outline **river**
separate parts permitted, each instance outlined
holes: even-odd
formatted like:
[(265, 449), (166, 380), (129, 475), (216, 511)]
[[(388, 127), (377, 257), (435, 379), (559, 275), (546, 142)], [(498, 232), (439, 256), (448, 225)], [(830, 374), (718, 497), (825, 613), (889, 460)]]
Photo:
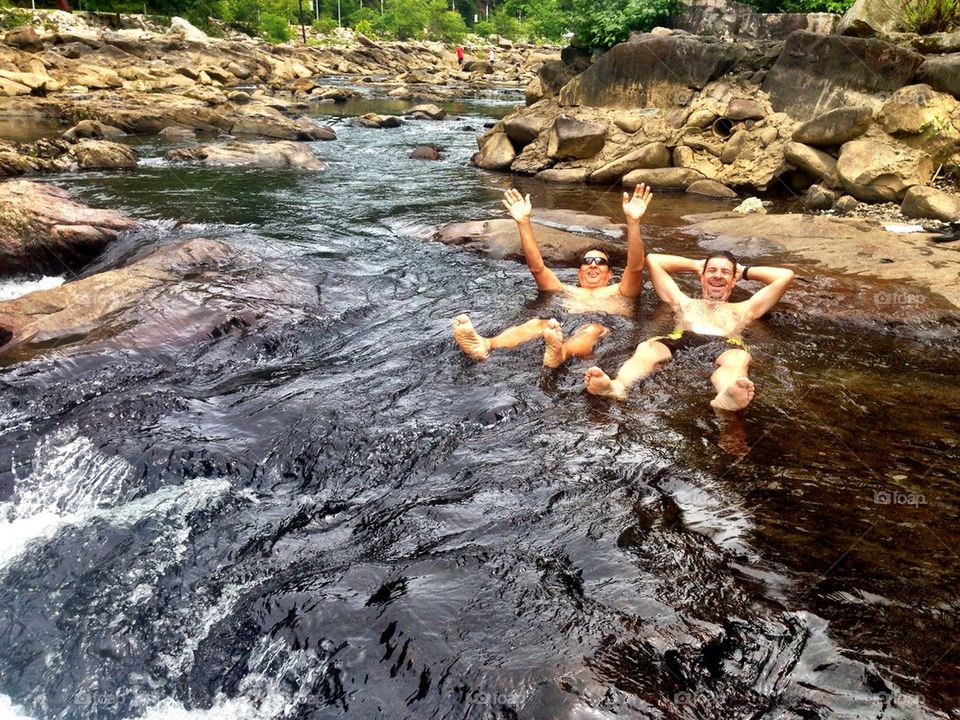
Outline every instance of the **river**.
[[(810, 314), (792, 295), (750, 335), (758, 398), (736, 423), (708, 412), (710, 359), (694, 352), (671, 365), (618, 405), (583, 393), (583, 361), (546, 373), (535, 345), (474, 364), (451, 341), (451, 318), (466, 310), (483, 333), (541, 313), (543, 306), (523, 265), (476, 256), (430, 241), (443, 223), (502, 215), (500, 193), (514, 182), (539, 205), (619, 215), (617, 191), (560, 187), (478, 170), (467, 163), (485, 122), (508, 113), (520, 97), (507, 93), (445, 106), (455, 118), (385, 130), (351, 127), (345, 118), (369, 110), (395, 112), (408, 105), (370, 97), (315, 109), (339, 139), (314, 145), (326, 172), (205, 169), (167, 163), (161, 155), (177, 143), (135, 138), (142, 161), (136, 172), (74, 174), (52, 178), (83, 202), (151, 220), (147, 228), (122, 239), (90, 271), (107, 268), (146, 246), (194, 236), (217, 237), (256, 261), (234, 284), (202, 291), (254, 309), (235, 323), (197, 337), (158, 340), (143, 327), (125, 331), (154, 341), (124, 344), (96, 338), (0, 368), (0, 716), (36, 720), (319, 718), (960, 718), (958, 619), (960, 461), (956, 334), (906, 333), (879, 322), (853, 325)], [(712, 201), (662, 194), (643, 225), (649, 249), (698, 253), (697, 242), (674, 230), (681, 213), (718, 209)], [(635, 327), (603, 342), (595, 362), (613, 371), (640, 339), (669, 328), (670, 320), (647, 291)], [(426, 140), (446, 153), (439, 163), (409, 160), (409, 150)], [(261, 292), (260, 275), (289, 280), (290, 294)]]

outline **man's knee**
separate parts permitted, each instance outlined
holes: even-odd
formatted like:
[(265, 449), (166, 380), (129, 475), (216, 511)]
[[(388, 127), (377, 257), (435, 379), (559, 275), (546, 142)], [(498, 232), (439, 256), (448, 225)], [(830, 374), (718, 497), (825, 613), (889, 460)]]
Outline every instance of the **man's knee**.
[(671, 357), (671, 353), (668, 347), (659, 341), (652, 339), (648, 339), (638, 345), (634, 354), (664, 359)]
[(721, 354), (716, 360), (716, 364), (721, 367), (728, 366), (746, 366), (750, 364), (752, 357), (748, 351), (741, 349), (730, 349)]

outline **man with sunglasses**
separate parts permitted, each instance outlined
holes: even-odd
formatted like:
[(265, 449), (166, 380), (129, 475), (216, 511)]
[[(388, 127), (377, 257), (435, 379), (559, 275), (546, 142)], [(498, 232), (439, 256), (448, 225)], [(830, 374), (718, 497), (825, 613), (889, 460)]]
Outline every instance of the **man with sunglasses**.
[[(668, 255), (650, 254), (646, 258), (653, 287), (661, 300), (673, 306), (678, 325), (671, 334), (652, 338), (640, 344), (632, 357), (623, 364), (613, 380), (598, 367), (588, 368), (584, 380), (587, 390), (593, 394), (622, 399), (631, 385), (649, 375), (679, 352), (707, 345), (715, 352), (716, 369), (710, 378), (717, 393), (710, 405), (719, 410), (740, 411), (752, 401), (756, 390), (748, 375), (751, 355), (741, 336), (743, 331), (756, 319), (764, 315), (778, 303), (793, 281), (795, 272), (784, 268), (739, 266), (735, 256), (723, 250), (710, 256), (704, 261)], [(670, 274), (679, 272), (694, 272), (700, 276), (701, 298), (691, 298), (681, 291)], [(742, 279), (762, 282), (765, 286), (746, 301), (732, 303), (727, 302), (735, 284)]]
[[(634, 190), (633, 194), (623, 193), (623, 208), (626, 219), (627, 263), (620, 282), (610, 284), (613, 276), (607, 254), (601, 250), (593, 249), (585, 253), (578, 271), (578, 286), (562, 283), (544, 263), (534, 235), (529, 194), (524, 197), (515, 189), (506, 191), (503, 203), (517, 223), (525, 261), (540, 291), (559, 293), (567, 310), (572, 313), (613, 313), (630, 316), (634, 313), (634, 301), (640, 294), (643, 282), (644, 246), (640, 231), (640, 221), (652, 198), (652, 191), (641, 183)], [(474, 360), (486, 359), (493, 350), (513, 348), (530, 341), (542, 338), (545, 343), (543, 364), (554, 369), (571, 357), (589, 357), (597, 343), (609, 331), (604, 325), (594, 322), (581, 326), (565, 341), (558, 320), (539, 318), (511, 327), (492, 337), (483, 337), (478, 334), (467, 315), (459, 315), (454, 319), (453, 334), (460, 348)]]

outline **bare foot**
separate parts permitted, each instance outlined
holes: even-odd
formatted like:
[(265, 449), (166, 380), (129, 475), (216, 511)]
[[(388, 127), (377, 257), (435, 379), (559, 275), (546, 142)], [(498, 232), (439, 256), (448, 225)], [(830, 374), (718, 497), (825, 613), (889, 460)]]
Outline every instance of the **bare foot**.
[(598, 367), (594, 366), (587, 370), (584, 377), (584, 382), (589, 393), (597, 395), (617, 399), (623, 399), (626, 393), (622, 383), (616, 380), (612, 380)]
[(565, 359), (563, 355), (563, 335), (558, 321), (551, 318), (543, 332), (543, 337), (545, 345), (543, 360), (544, 365), (551, 368), (557, 368), (562, 364)]
[(755, 384), (745, 377), (741, 377), (721, 391), (717, 395), (711, 403), (712, 407), (733, 412), (738, 411), (746, 407), (753, 399), (755, 392)]
[(489, 340), (479, 335), (474, 328), (467, 314), (463, 314), (456, 317), (453, 324), (453, 335), (458, 345), (465, 354), (476, 360), (486, 359), (490, 355), (491, 345)]

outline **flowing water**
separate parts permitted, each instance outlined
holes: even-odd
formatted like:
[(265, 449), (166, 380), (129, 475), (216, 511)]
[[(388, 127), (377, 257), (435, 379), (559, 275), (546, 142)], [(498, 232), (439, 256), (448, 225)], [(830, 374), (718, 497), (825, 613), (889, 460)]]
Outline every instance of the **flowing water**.
[[(352, 128), (343, 117), (329, 116), (339, 140), (314, 146), (329, 167), (323, 173), (199, 168), (168, 164), (161, 140), (136, 141), (143, 163), (135, 173), (57, 176), (81, 201), (151, 219), (147, 228), (120, 240), (90, 271), (121, 263), (146, 248), (197, 235), (224, 240), (246, 259), (216, 282), (186, 279), (144, 311), (151, 319), (1, 367), (0, 377), (0, 716), (33, 720), (143, 718), (891, 718), (960, 717), (959, 623), (957, 334), (935, 326), (908, 333), (880, 322), (851, 324), (806, 312), (811, 293), (792, 295), (750, 335), (758, 398), (738, 422), (708, 412), (710, 357), (684, 355), (618, 405), (584, 394), (582, 361), (544, 373), (536, 344), (477, 363), (464, 359), (449, 334), (452, 316), (468, 310), (482, 332), (548, 312), (523, 265), (476, 256), (430, 241), (442, 223), (501, 215), (499, 194), (514, 181), (540, 205), (619, 214), (617, 192), (553, 187), (472, 168), (467, 162), (484, 122), (509, 111), (515, 96), (447, 106), (457, 118), (387, 130)], [(697, 254), (699, 244), (673, 230), (679, 214), (718, 206), (666, 194), (656, 199), (645, 227), (650, 248)], [(671, 325), (648, 291), (635, 323), (625, 323), (601, 347), (595, 362), (613, 371), (640, 340)], [(423, 140), (439, 145), (447, 157), (435, 163), (408, 160), (409, 149)], [(337, 114), (395, 108), (368, 98)], [(177, 311), (199, 297), (209, 318)]]

